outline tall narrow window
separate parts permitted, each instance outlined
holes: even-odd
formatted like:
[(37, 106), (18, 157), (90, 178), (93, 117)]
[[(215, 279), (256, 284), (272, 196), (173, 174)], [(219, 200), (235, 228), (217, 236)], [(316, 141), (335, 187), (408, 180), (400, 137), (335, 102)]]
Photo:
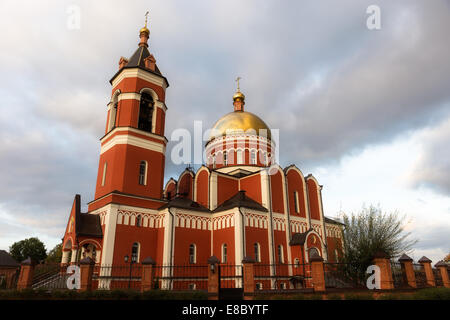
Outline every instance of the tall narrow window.
[(243, 158), (243, 151), (240, 149), (238, 149), (237, 152), (237, 164), (242, 164), (244, 163)]
[(250, 160), (251, 164), (257, 164), (257, 157), (256, 150), (252, 150), (250, 153)]
[(296, 191), (294, 191), (294, 198), (295, 212), (298, 213), (299, 213), (299, 201), (298, 192)]
[(196, 248), (195, 244), (191, 244), (189, 247), (189, 263), (191, 264), (195, 264), (196, 262)]
[(152, 119), (154, 103), (153, 97), (148, 93), (144, 92), (141, 95), (139, 112), (139, 116), (138, 129), (148, 132), (152, 132)]
[(277, 249), (278, 257), (278, 262), (280, 263), (284, 263), (284, 262), (283, 246), (282, 245), (278, 245)]
[(102, 184), (100, 185), (104, 186), (105, 184), (106, 177), (107, 167), (107, 162), (104, 163), (102, 178)]
[(138, 262), (139, 262), (139, 243), (135, 242), (132, 246), (131, 258), (133, 263)]
[(261, 262), (260, 257), (260, 247), (259, 243), (254, 243), (254, 251), (255, 261), (257, 262)]
[(146, 185), (147, 179), (146, 180), (147, 167), (147, 163), (146, 161), (142, 161), (140, 162), (139, 173), (139, 184), (142, 185)]
[(223, 154), (223, 162), (224, 166), (227, 166), (228, 164), (228, 155), (227, 151), (224, 151)]
[(112, 100), (110, 110), (108, 129), (108, 132), (116, 127), (117, 112), (118, 106), (118, 98), (119, 94), (115, 94)]
[(141, 226), (142, 222), (141, 214), (140, 216), (139, 214), (136, 218), (136, 226), (139, 227)]
[(224, 244), (222, 246), (222, 263), (227, 263), (227, 246), (228, 245)]

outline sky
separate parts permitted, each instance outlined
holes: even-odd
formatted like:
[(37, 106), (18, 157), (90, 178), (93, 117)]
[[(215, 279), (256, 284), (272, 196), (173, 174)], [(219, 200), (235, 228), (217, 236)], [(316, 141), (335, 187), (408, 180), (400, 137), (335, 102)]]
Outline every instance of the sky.
[[(450, 252), (450, 43), (450, 0), (411, 1), (332, 1), (170, 1), (41, 1), (3, 0), (0, 4), (0, 111), (0, 249), (7, 250), (12, 243), (33, 236), (39, 237), (49, 250), (61, 241), (75, 193), (81, 194), (84, 211), (88, 202), (93, 200), (100, 148), (99, 138), (104, 134), (107, 106), (111, 96), (110, 78), (116, 73), (120, 56), (129, 57), (137, 49), (139, 29), (143, 26), (145, 12), (149, 10), (149, 50), (155, 57), (159, 68), (169, 81), (166, 97), (167, 106), (166, 135), (169, 140), (173, 131), (180, 128), (193, 129), (194, 121), (202, 121), (204, 129), (210, 128), (219, 117), (233, 110), (231, 98), (236, 88), (235, 77), (241, 76), (241, 89), (246, 96), (246, 110), (257, 114), (273, 129), (279, 129), (279, 162), (282, 167), (295, 163), (305, 175), (312, 173), (323, 186), (324, 214), (331, 217), (358, 212), (363, 206), (378, 205), (386, 212), (398, 212), (404, 219), (405, 228), (418, 242), (410, 256), (416, 260), (424, 255), (436, 262)], [(381, 29), (367, 29), (367, 7), (374, 4), (380, 7)], [(179, 175), (186, 165), (174, 165), (167, 157), (165, 180)], [(175, 143), (168, 144), (168, 156)]]

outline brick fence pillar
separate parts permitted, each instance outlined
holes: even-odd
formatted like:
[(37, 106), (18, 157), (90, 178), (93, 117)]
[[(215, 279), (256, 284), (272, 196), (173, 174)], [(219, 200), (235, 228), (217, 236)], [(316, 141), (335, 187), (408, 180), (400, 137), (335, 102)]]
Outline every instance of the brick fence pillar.
[(220, 281), (218, 272), (219, 272), (218, 266), (219, 260), (216, 256), (212, 256), (207, 260), (208, 266), (208, 299), (211, 300), (216, 300), (218, 299), (219, 289), (219, 281)]
[(153, 289), (154, 269), (155, 261), (150, 257), (146, 257), (142, 262), (141, 286), (141, 292), (142, 292)]
[(253, 298), (255, 288), (254, 275), (254, 262), (255, 262), (252, 258), (248, 257), (246, 257), (242, 260), (243, 266), (243, 282), (244, 300), (252, 300)]
[(29, 257), (25, 260), (21, 262), (20, 274), (19, 277), (17, 285), (17, 290), (22, 290), (27, 288), (31, 288), (34, 271), (35, 265), (36, 263)]
[(402, 273), (404, 273), (404, 276), (407, 282), (407, 283), (410, 287), (417, 288), (416, 280), (414, 271), (412, 263), (412, 258), (411, 258), (405, 254), (403, 254), (399, 259), (398, 261), (402, 264)]
[(390, 290), (394, 289), (394, 283), (391, 268), (390, 260), (388, 256), (386, 254), (382, 253), (377, 253), (374, 258), (373, 263), (380, 268), (380, 289), (383, 290)]
[(435, 287), (436, 285), (433, 272), (432, 269), (431, 263), (432, 261), (428, 258), (424, 256), (418, 261), (423, 267), (425, 272), (427, 283), (430, 286)]
[(323, 258), (318, 255), (319, 254), (312, 254), (314, 255), (310, 258), (311, 268), (312, 279), (313, 287), (315, 292), (324, 292), (325, 290), (325, 284), (324, 269)]
[(94, 268), (95, 262), (92, 258), (88, 257), (86, 257), (80, 261), (80, 291), (88, 291), (92, 290), (92, 279)]
[(441, 274), (442, 280), (444, 287), (449, 288), (450, 288), (450, 282), (448, 268), (448, 264), (447, 264), (443, 261), (439, 261), (436, 265), (435, 263), (435, 267), (439, 269)]

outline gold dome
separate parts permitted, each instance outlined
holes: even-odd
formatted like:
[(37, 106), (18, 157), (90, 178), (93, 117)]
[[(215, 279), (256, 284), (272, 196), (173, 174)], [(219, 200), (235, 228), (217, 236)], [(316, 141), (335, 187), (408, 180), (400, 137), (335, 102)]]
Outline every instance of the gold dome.
[(234, 94), (233, 99), (233, 101), (237, 101), (235, 100), (239, 98), (243, 101), (245, 100), (245, 95), (239, 91), (238, 91)]
[[(213, 127), (210, 136), (210, 140), (223, 136), (228, 135), (235, 133), (243, 133), (248, 131), (252, 129), (255, 131), (254, 134), (264, 136), (270, 139), (271, 137), (271, 132), (269, 128), (265, 122), (260, 118), (256, 115), (252, 113), (243, 111), (235, 111), (225, 115), (216, 122)], [(259, 131), (264, 130), (266, 131)]]
[(150, 33), (149, 29), (146, 27), (144, 27), (140, 29), (140, 35), (143, 31), (144, 32), (148, 34)]

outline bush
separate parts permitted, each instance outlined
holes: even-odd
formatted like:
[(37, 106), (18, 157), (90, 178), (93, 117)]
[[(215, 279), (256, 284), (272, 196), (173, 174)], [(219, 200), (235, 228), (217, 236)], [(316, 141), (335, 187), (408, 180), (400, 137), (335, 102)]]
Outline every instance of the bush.
[(425, 288), (427, 289), (422, 289), (413, 294), (413, 299), (422, 300), (450, 300), (450, 288)]
[(374, 300), (373, 295), (369, 293), (352, 293), (348, 294), (345, 294), (345, 300)]
[(330, 300), (340, 300), (342, 299), (341, 295), (337, 294), (329, 294), (328, 296), (327, 294), (327, 299)]

